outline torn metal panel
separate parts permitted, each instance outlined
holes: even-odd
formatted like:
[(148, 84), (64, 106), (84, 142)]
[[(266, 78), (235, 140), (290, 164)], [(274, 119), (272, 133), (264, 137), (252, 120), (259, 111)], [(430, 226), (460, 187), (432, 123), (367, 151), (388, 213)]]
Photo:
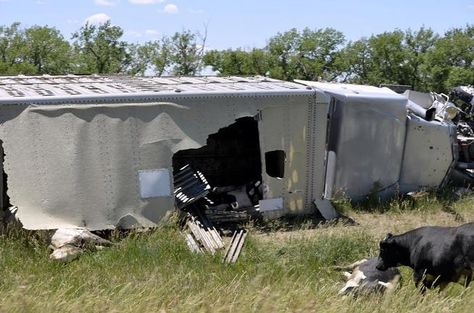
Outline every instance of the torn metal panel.
[[(92, 229), (113, 228), (120, 218), (130, 213), (140, 215), (149, 221), (146, 227), (155, 225), (168, 211), (174, 209), (174, 199), (173, 195), (158, 194), (154, 197), (141, 197), (140, 192), (140, 172), (156, 169), (166, 169), (171, 172), (171, 159), (174, 152), (182, 148), (194, 148), (205, 144), (207, 135), (232, 122), (235, 118), (225, 110), (226, 104), (219, 105), (219, 109), (211, 107), (209, 115), (215, 122), (211, 123), (197, 110), (191, 112), (178, 106), (157, 104), (140, 105), (110, 108), (100, 107), (60, 106), (56, 108), (30, 107), (15, 120), (6, 122), (4, 126), (6, 135), (4, 139), (9, 179), (11, 201), (20, 207), (18, 216), (26, 228), (50, 228), (82, 226)], [(256, 115), (256, 108), (250, 109), (249, 115)], [(214, 100), (215, 105), (221, 104)], [(246, 111), (243, 107), (242, 114)]]
[(438, 122), (433, 121), (429, 122), (413, 115), (409, 115), (407, 123), (407, 133), (405, 149), (400, 181), (400, 191), (404, 193), (425, 188), (435, 188), (441, 185), (452, 165), (455, 159), (454, 156), (453, 145), (456, 139), (451, 137), (455, 132), (455, 125)]
[(433, 99), (432, 95), (428, 93), (415, 91), (411, 90), (404, 91), (404, 95), (411, 101), (425, 109), (427, 109), (431, 108), (434, 99)]
[(339, 216), (338, 212), (335, 209), (329, 200), (325, 199), (315, 199), (314, 203), (316, 207), (323, 217), (324, 219), (328, 220), (332, 220), (338, 218)]
[[(283, 149), (286, 156), (285, 177), (281, 179), (263, 177), (269, 195), (282, 198), (286, 206), (297, 212), (308, 211), (312, 202), (306, 201), (307, 175), (308, 169), (306, 159), (312, 153), (305, 144), (310, 128), (307, 119), (308, 106), (313, 104), (314, 92), (296, 84), (271, 81), (229, 82), (243, 85), (243, 91), (235, 91), (227, 85), (212, 84), (213, 91), (206, 91), (204, 87), (196, 91), (186, 85), (181, 93), (166, 91), (165, 84), (151, 79), (149, 87), (165, 88), (149, 95), (139, 91), (126, 93), (121, 91), (122, 95), (97, 93), (93, 89), (81, 90), (82, 97), (63, 95), (57, 98), (30, 94), (23, 96), (1, 95), (0, 135), (5, 153), (5, 169), (9, 176), (9, 194), (12, 202), (19, 207), (18, 216), (26, 229), (44, 229), (82, 227), (92, 230), (120, 227), (152, 227), (175, 208), (174, 196), (169, 192), (175, 188), (166, 184), (172, 171), (172, 158), (176, 151), (199, 148), (205, 145), (208, 136), (244, 117), (253, 117), (262, 113), (260, 140), (269, 149)], [(103, 82), (93, 82), (102, 90), (110, 90), (110, 79), (105, 77)], [(123, 90), (145, 87), (140, 79), (136, 87), (127, 81)], [(260, 89), (264, 85), (270, 85), (269, 89)], [(16, 79), (14, 85), (23, 86)]]
[(403, 154), (406, 126), (406, 107), (407, 99), (386, 88), (345, 84), (337, 84), (310, 82), (302, 82), (333, 99), (330, 114), (330, 123), (327, 146), (329, 167), (326, 172), (326, 183), (331, 185), (326, 186), (326, 197), (345, 196), (355, 200), (363, 198), (373, 190), (375, 185), (379, 185), (377, 191), (382, 191), (388, 195), (394, 194), (397, 190)]

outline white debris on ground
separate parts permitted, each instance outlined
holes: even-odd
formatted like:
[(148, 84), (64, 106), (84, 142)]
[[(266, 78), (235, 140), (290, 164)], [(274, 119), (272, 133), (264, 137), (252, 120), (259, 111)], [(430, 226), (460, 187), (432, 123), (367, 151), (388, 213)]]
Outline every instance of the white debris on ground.
[(96, 235), (85, 229), (77, 228), (67, 228), (63, 229), (58, 229), (51, 238), (51, 243), (50, 247), (53, 251), (50, 256), (51, 259), (63, 262), (70, 262), (79, 256), (79, 255), (88, 250), (99, 250), (106, 246), (112, 245), (111, 242)]

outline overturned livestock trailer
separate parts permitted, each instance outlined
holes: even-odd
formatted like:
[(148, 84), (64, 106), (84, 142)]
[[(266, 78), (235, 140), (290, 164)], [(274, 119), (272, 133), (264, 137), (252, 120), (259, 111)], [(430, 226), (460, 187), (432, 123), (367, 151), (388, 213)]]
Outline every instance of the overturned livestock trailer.
[[(316, 206), (327, 214), (332, 214), (328, 200), (340, 194), (356, 199), (364, 197), (377, 186), (377, 192), (386, 195), (427, 187), (436, 187), (444, 183), (456, 160), (454, 127), (448, 123), (426, 120), (413, 114), (407, 114), (408, 98), (384, 88), (304, 82), (290, 83), (261, 77), (247, 78), (234, 77), (152, 78), (84, 76), (46, 76), (36, 77), (16, 76), (0, 78), (0, 137), (3, 154), (4, 181), (2, 207), (13, 205), (18, 208), (17, 214), (24, 227), (30, 229), (45, 229), (84, 227), (92, 230), (116, 228), (152, 227), (176, 207), (174, 177), (177, 170), (189, 166), (203, 174), (211, 186), (244, 186), (258, 182), (259, 191), (252, 204), (263, 214), (278, 216), (287, 213), (310, 213)], [(194, 182), (185, 180), (180, 188)]]
[(173, 192), (173, 168), (189, 163), (204, 174), (213, 186), (239, 184), (259, 180), (263, 182), (259, 207), (260, 211), (295, 212), (308, 212), (315, 198), (322, 195), (324, 187), (325, 136), (327, 119), (327, 102), (324, 97), (319, 99), (313, 89), (302, 85), (262, 78), (148, 78), (77, 76), (49, 77), (15, 77), (0, 78), (0, 137), (5, 157), (3, 165), (7, 178), (6, 188), (10, 203), (18, 207), (17, 215), (26, 229), (48, 229), (74, 227), (84, 227), (94, 230), (118, 227), (153, 226), (176, 207)]

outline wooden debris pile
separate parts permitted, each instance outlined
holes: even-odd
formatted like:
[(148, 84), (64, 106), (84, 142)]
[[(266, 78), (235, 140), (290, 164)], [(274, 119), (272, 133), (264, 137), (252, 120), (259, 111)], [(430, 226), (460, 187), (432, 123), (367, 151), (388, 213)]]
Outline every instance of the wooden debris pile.
[(224, 226), (234, 230), (232, 239), (226, 249), (223, 261), (227, 263), (235, 263), (239, 256), (247, 235), (247, 231), (236, 227), (238, 223), (242, 223), (259, 214), (258, 205), (260, 182), (253, 182), (243, 186), (237, 186), (211, 187), (202, 173), (194, 170), (188, 165), (174, 171), (175, 196), (177, 208), (185, 213), (185, 236), (187, 244), (191, 251), (199, 253), (207, 252), (213, 255), (219, 250), (223, 250), (226, 246), (220, 232), (216, 228), (214, 224), (220, 225), (222, 230)]
[(224, 248), (224, 242), (222, 238), (219, 233), (206, 217), (202, 214), (196, 214), (197, 209), (187, 213), (187, 218), (186, 225), (190, 231), (186, 234), (186, 238), (188, 245), (192, 251), (197, 252), (208, 252), (214, 255), (218, 250)]

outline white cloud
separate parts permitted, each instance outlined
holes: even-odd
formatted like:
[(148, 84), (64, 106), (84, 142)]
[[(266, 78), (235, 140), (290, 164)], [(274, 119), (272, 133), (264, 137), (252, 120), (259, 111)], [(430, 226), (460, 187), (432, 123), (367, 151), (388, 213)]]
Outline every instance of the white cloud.
[(148, 4), (152, 4), (161, 3), (165, 1), (166, 0), (130, 0), (128, 1), (132, 4), (144, 5)]
[(173, 4), (168, 4), (166, 5), (165, 6), (163, 12), (169, 14), (176, 14), (178, 13), (178, 9), (177, 5)]
[(111, 19), (111, 17), (104, 13), (100, 13), (92, 15), (85, 19), (84, 24), (88, 23), (89, 24), (94, 25), (103, 24)]
[(114, 6), (120, 1), (118, 0), (94, 0), (95, 4), (99, 6)]

